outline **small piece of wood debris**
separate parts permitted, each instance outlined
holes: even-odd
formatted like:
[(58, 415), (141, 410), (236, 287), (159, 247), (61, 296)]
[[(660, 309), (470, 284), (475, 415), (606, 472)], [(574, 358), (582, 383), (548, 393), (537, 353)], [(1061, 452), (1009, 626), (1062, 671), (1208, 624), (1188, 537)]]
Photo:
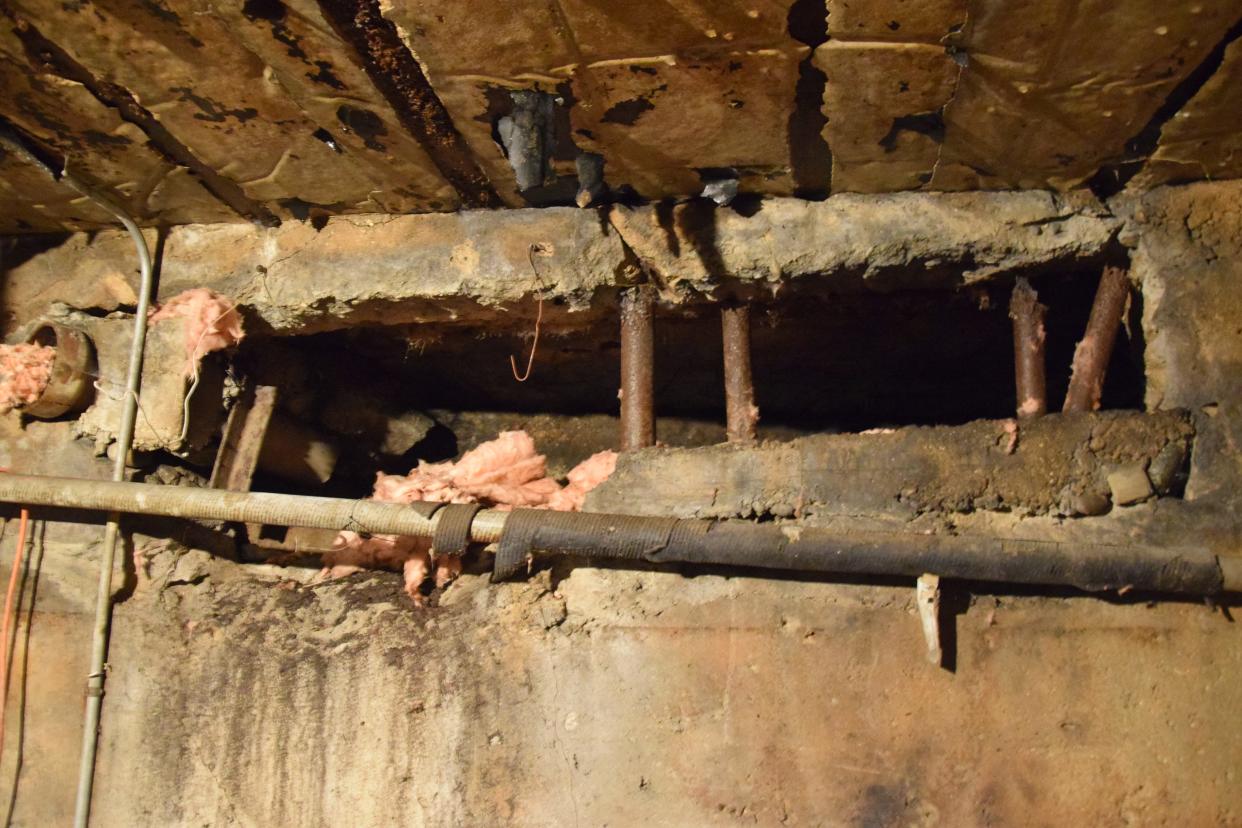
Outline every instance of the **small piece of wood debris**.
[(933, 665), (941, 666), (943, 653), (940, 641), (939, 617), (940, 601), (939, 576), (932, 574), (924, 574), (918, 578), (916, 586), (916, 600), (927, 646), (927, 658)]
[(1144, 468), (1140, 465), (1129, 465), (1116, 470), (1107, 476), (1107, 482), (1112, 494), (1112, 499), (1114, 503), (1120, 506), (1132, 505), (1149, 499), (1154, 493), (1150, 481)]

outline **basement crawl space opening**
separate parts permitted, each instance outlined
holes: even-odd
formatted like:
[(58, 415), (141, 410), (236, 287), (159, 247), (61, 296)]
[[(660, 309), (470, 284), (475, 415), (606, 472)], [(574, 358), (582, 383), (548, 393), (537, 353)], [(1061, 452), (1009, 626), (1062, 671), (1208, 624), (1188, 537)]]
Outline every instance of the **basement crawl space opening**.
[[(257, 382), (281, 386), (280, 409), (339, 443), (340, 456), (329, 481), (301, 486), (259, 471), (256, 486), (267, 490), (357, 496), (369, 493), (376, 471), (402, 475), (419, 462), (451, 460), (502, 430), (527, 429), (561, 474), (574, 465), (569, 459), (612, 447), (616, 442), (621, 343), (614, 317), (598, 315), (573, 327), (541, 329), (528, 380), (517, 381), (532, 347), (534, 303), (496, 314), (487, 325), (360, 326), (327, 333), (288, 337), (248, 336), (235, 355), (234, 365)], [(974, 420), (1011, 418), (1015, 405), (1014, 344), (1008, 301), (1012, 279), (956, 290), (860, 291), (826, 294), (807, 283), (751, 300), (751, 354), (759, 439), (785, 440), (816, 433), (850, 433), (907, 426), (958, 425)], [(654, 404), (660, 445), (707, 446), (724, 440), (725, 406), (719, 303), (657, 305), (654, 317)], [(1098, 263), (1065, 264), (1030, 279), (1046, 311), (1047, 395), (1050, 409), (1058, 408), (1066, 393), (1075, 346), (1086, 325), (1099, 279)], [(1103, 386), (1101, 409), (1142, 409), (1144, 391), (1141, 304), (1135, 300), (1117, 338)], [(420, 440), (387, 445), (383, 424), (342, 414), (347, 405), (386, 415), (425, 414)]]

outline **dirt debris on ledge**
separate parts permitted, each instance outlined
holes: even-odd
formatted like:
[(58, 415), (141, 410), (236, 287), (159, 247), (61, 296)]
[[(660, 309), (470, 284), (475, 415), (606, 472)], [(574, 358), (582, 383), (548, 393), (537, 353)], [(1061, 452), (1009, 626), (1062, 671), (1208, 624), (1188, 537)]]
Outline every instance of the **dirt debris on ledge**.
[(1013, 511), (1024, 514), (1099, 514), (1108, 510), (1111, 498), (1108, 475), (1125, 468), (1153, 479), (1155, 491), (1165, 495), (1176, 489), (1191, 449), (1193, 430), (1184, 411), (1150, 413), (1106, 412), (1088, 415), (1054, 415), (1020, 422), (1015, 433), (1011, 421), (979, 421), (955, 427), (913, 427), (856, 435), (815, 435), (787, 442), (749, 446), (723, 445), (685, 449), (650, 449), (621, 456), (616, 473), (587, 498), (588, 511), (627, 514), (669, 514), (680, 517), (793, 517), (873, 514), (910, 517), (929, 512)]
[(531, 579), (498, 589), (489, 588), (487, 575), (469, 571), (449, 587), (435, 589), (427, 606), (416, 610), (402, 596), (402, 576), (396, 572), (368, 570), (331, 581), (317, 581), (315, 569), (259, 564), (241, 564), (167, 540), (136, 536), (134, 558), (137, 581), (132, 598), (125, 602), (140, 617), (155, 609), (181, 625), (182, 639), (187, 645), (197, 637), (226, 633), (253, 647), (284, 647), (296, 651), (364, 649), (376, 644), (376, 636), (398, 646), (424, 648), (434, 629), (457, 623), (452, 619), (473, 614), (495, 624), (526, 626), (538, 632), (556, 627), (565, 616), (563, 598), (553, 595), (550, 571), (544, 570)]
[(608, 218), (665, 290), (666, 299), (711, 293), (727, 281), (773, 286), (780, 280), (815, 274), (825, 277), (825, 287), (882, 290), (953, 287), (981, 282), (1001, 274), (1043, 267), (1059, 259), (1091, 259), (1100, 255), (1118, 226), (1097, 201), (1080, 195), (1060, 196), (1042, 192), (991, 193), (899, 194), (880, 196), (842, 194), (821, 202), (780, 199), (763, 200), (753, 215), (714, 209), (701, 200), (675, 205), (613, 209)]

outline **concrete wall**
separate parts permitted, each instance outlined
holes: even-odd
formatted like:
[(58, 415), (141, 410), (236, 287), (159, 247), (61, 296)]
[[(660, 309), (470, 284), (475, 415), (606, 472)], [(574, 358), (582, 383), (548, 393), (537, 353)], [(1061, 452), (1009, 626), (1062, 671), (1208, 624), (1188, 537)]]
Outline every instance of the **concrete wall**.
[[(909, 582), (844, 583), (566, 566), (539, 572), (527, 583), (492, 585), (470, 573), (423, 611), (408, 605), (395, 574), (376, 573), (311, 588), (307, 571), (242, 565), (141, 534), (122, 562), (97, 782), (96, 825), (678, 825), (1234, 824), (1242, 820), (1236, 711), (1242, 708), (1242, 652), (1237, 625), (1204, 603), (998, 590), (975, 593), (948, 584), (945, 615), (952, 671), (929, 665)], [(1232, 506), (1241, 468), (1242, 383), (1238, 383), (1242, 233), (1237, 184), (1161, 189), (1115, 207), (1140, 280), (1151, 407), (1191, 407), (1198, 435), (1186, 503), (1197, 521), (1177, 531), (1212, 530), (1224, 549), (1239, 549)], [(72, 805), (97, 527), (40, 526), (23, 611), (0, 783), (0, 805), (15, 791), (13, 825), (65, 824)], [(35, 425), (22, 432), (5, 422), (0, 466), (104, 475), (107, 469), (60, 425)], [(1053, 532), (1056, 519), (977, 513), (950, 516), (961, 530)], [(1118, 530), (1159, 523), (1166, 508), (1162, 500), (1099, 517)], [(11, 561), (15, 526), (8, 524), (0, 560)]]

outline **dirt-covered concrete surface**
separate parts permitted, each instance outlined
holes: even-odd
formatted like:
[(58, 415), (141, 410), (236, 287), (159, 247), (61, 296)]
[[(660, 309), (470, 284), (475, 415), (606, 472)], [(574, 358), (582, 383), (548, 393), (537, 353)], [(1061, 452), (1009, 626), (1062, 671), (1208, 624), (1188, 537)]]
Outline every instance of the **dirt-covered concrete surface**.
[(1134, 246), (1131, 263), (1142, 288), (1142, 323), (1148, 342), (1145, 355), (1148, 378), (1147, 401), (1148, 408), (1185, 407), (1195, 411), (1199, 439), (1193, 458), (1195, 470), (1187, 496), (1191, 500), (1236, 504), (1242, 496), (1242, 410), (1242, 204), (1242, 189), (1236, 181), (1161, 188), (1118, 204), (1119, 211), (1128, 218), (1124, 237)]
[(611, 211), (610, 222), (668, 294), (710, 293), (726, 281), (738, 280), (770, 286), (779, 280), (812, 274), (829, 276), (828, 285), (837, 290), (865, 287), (880, 290), (959, 286), (983, 281), (1001, 274), (1042, 268), (1057, 260), (1093, 259), (1101, 254), (1116, 230), (1116, 223), (1095, 199), (1080, 192), (1062, 196), (1041, 192), (904, 194), (881, 197), (840, 194), (820, 203), (788, 199), (767, 199), (751, 209), (715, 209), (701, 201)]
[[(910, 519), (923, 514), (992, 510), (1029, 514), (1092, 515), (1106, 513), (1112, 505), (1128, 505), (1178, 489), (1192, 442), (1192, 429), (1184, 412), (1161, 412), (1151, 416), (1127, 413), (1049, 416), (1031, 420), (979, 421), (958, 427), (875, 429), (874, 433), (811, 436), (780, 443), (716, 445), (690, 449), (654, 448), (621, 456), (616, 473), (588, 495), (588, 509), (603, 513), (672, 515), (678, 517), (731, 518), (884, 515)], [(1142, 479), (1138, 493), (1119, 491), (1120, 474)]]
[(1242, 818), (1242, 802), (1234, 778), (1242, 746), (1229, 737), (1242, 696), (1236, 677), (1242, 665), (1235, 626), (1203, 604), (1115, 604), (1085, 599), (953, 595), (954, 673), (928, 665), (910, 588), (589, 569), (541, 574), (527, 583), (494, 586), (473, 575), (450, 587), (437, 607), (415, 613), (400, 599), (398, 575), (374, 574), (315, 588), (302, 587), (269, 570), (257, 575), (192, 552), (170, 573), (171, 552), (161, 552), (149, 563), (151, 580), (118, 610), (95, 822), (99, 825), (771, 825), (1152, 824), (1175, 818), (1188, 824), (1230, 824)]

